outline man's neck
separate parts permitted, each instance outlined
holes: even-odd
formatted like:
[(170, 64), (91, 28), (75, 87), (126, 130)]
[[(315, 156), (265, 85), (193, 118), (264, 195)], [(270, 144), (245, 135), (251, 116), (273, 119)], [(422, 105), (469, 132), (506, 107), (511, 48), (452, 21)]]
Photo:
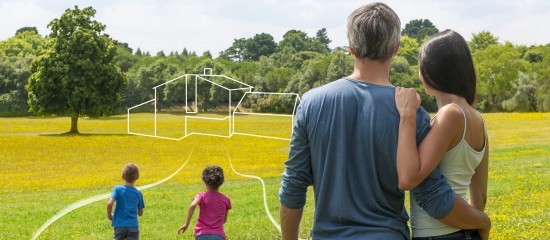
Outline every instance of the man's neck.
[(354, 71), (349, 77), (353, 79), (379, 85), (393, 86), (389, 81), (389, 74), (392, 60), (380, 61), (371, 60), (366, 58), (355, 58)]
[(125, 186), (127, 186), (134, 187), (134, 183), (125, 182)]

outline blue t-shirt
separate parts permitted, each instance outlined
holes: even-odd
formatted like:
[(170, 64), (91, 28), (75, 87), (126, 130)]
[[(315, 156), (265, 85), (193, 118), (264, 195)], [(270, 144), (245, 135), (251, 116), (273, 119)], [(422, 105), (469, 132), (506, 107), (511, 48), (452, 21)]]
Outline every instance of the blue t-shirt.
[(112, 224), (113, 227), (138, 227), (138, 210), (145, 208), (143, 197), (142, 193), (134, 187), (123, 185), (119, 185), (114, 187), (111, 197), (116, 200), (116, 204), (113, 217)]
[[(395, 87), (371, 84), (347, 78), (343, 78), (305, 93), (297, 110), (288, 159), (285, 164), (286, 169), (282, 176), (281, 188), (279, 194), (281, 204), (289, 208), (301, 208), (305, 205), (307, 187), (313, 185), (315, 206), (314, 223), (311, 233), (312, 239), (409, 239), (408, 215), (404, 206), (404, 191), (399, 189), (396, 162), (399, 121), (399, 114), (395, 106)], [(427, 212), (444, 216), (449, 213), (454, 203), (454, 194), (437, 168), (428, 179), (417, 188), (421, 189), (416, 196), (424, 196), (424, 203), (428, 203)], [(417, 113), (417, 143), (420, 143), (430, 129), (429, 116), (422, 107)]]

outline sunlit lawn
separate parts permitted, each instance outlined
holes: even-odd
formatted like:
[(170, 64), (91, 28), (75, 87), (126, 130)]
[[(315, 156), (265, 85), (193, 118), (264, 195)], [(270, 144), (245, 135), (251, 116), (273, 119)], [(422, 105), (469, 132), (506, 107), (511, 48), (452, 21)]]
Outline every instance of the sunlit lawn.
[[(236, 171), (261, 177), (265, 180), (267, 200), (270, 212), (277, 221), (279, 204), (277, 194), (284, 162), (288, 153), (288, 141), (235, 135), (231, 138), (223, 138), (192, 135), (179, 141), (152, 138), (127, 134), (127, 116), (122, 115), (103, 119), (80, 119), (79, 129), (82, 135), (63, 135), (69, 128), (70, 118), (0, 118), (0, 239), (30, 239), (35, 231), (51, 217), (71, 203), (99, 194), (109, 193), (114, 185), (121, 184), (120, 171), (125, 162), (136, 162), (141, 168), (141, 176), (136, 185), (143, 185), (161, 180), (174, 172), (192, 155), (182, 171), (164, 184), (144, 190), (146, 207), (144, 216), (139, 219), (142, 239), (192, 239), (192, 230), (177, 237), (176, 230), (184, 222), (184, 214), (194, 195), (205, 188), (200, 181), (200, 172), (205, 165), (214, 164), (223, 166), (227, 180), (220, 190), (231, 198), (234, 207), (225, 226), (229, 239), (279, 239), (280, 235), (268, 218), (263, 205), (262, 187), (259, 181), (238, 176), (230, 168), (227, 149)], [(550, 186), (550, 113), (526, 114), (484, 114), (491, 140), (488, 212), (493, 221), (492, 238), (497, 239), (513, 239), (517, 238), (544, 239), (550, 235)], [(105, 201), (100, 201), (73, 211), (48, 227), (39, 239), (109, 239), (112, 235), (112, 229), (105, 216)], [(254, 125), (256, 129), (241, 128), (245, 131), (268, 132), (279, 137), (289, 136), (287, 118), (267, 119), (263, 117), (243, 117), (239, 123), (243, 127)], [(183, 136), (182, 115), (159, 114), (158, 134), (173, 137)], [(133, 129), (155, 134), (150, 114), (132, 115)], [(306, 239), (312, 221), (313, 199), (310, 191), (301, 230), (302, 237)], [(209, 126), (199, 122), (193, 123), (199, 129)], [(225, 134), (226, 127), (219, 127), (216, 133)]]

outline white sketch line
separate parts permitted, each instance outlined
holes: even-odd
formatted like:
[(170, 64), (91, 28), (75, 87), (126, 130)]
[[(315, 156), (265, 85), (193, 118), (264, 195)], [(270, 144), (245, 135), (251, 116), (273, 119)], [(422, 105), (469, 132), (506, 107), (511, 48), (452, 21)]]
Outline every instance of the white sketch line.
[(152, 99), (148, 101), (132, 107), (128, 108), (128, 110), (130, 110), (141, 106), (151, 102), (153, 101), (157, 101), (154, 99)]
[(180, 138), (173, 138), (160, 136), (156, 136), (147, 134), (142, 134), (138, 133), (128, 132), (128, 134), (133, 135), (135, 135), (149, 137), (163, 139), (172, 140), (176, 140), (178, 141), (188, 136), (189, 135), (184, 136)]
[(232, 136), (227, 136), (214, 134), (210, 134), (195, 132), (192, 132), (186, 136), (195, 135), (209, 136), (216, 137), (229, 138)]
[(269, 219), (278, 231), (281, 233), (281, 227), (273, 217), (270, 212), (267, 204), (265, 183), (262, 178), (258, 177), (258, 176), (242, 174), (236, 171), (233, 166), (232, 163), (231, 157), (224, 143), (224, 147), (229, 160), (230, 166), (233, 172), (234, 172), (238, 175), (243, 177), (252, 178), (256, 179), (260, 181), (262, 185), (263, 191), (264, 205), (266, 213), (267, 214)]
[(185, 116), (185, 118), (199, 119), (212, 120), (217, 120), (221, 121), (226, 120), (231, 116), (227, 116), (223, 118), (219, 118), (207, 117), (191, 116)]
[(264, 113), (260, 113), (244, 112), (234, 112), (234, 114), (239, 115), (251, 115), (266, 116), (270, 116), (287, 117), (291, 117), (294, 115), (282, 114), (278, 114)]
[[(223, 75), (214, 75), (211, 68), (204, 68), (203, 74), (184, 74), (154, 87), (155, 94), (154, 99), (128, 109), (127, 126), (128, 133), (136, 135), (161, 138), (173, 140), (180, 140), (193, 134), (200, 135), (223, 137), (230, 137), (236, 134), (248, 136), (275, 139), (288, 140), (291, 138), (281, 138), (276, 136), (262, 135), (258, 134), (237, 132), (235, 126), (235, 115), (242, 115), (272, 116), (281, 117), (289, 117), (291, 122), (291, 136), (293, 131), (294, 117), (298, 103), (301, 101), (299, 94), (293, 93), (253, 92), (252, 91), (253, 87), (245, 83)], [(158, 95), (157, 91), (158, 87), (166, 85), (169, 83), (180, 79), (185, 81), (185, 113), (199, 114), (198, 91), (198, 80), (207, 82), (214, 86), (222, 88), (228, 92), (228, 115), (224, 118), (218, 118), (194, 116), (185, 116), (184, 121), (184, 132), (182, 138), (174, 138), (159, 136), (157, 131), (158, 127), (157, 115), (158, 111), (157, 100)], [(294, 97), (294, 106), (292, 114), (253, 113), (240, 111), (239, 108), (246, 97), (252, 94), (261, 95), (277, 95), (282, 96), (284, 95)], [(154, 131), (152, 136), (148, 134), (138, 134), (131, 132), (130, 123), (130, 109), (137, 107), (150, 102), (154, 102)], [(202, 133), (191, 131), (189, 134), (188, 123), (188, 119), (215, 120), (228, 120), (228, 131), (227, 135)], [(194, 111), (190, 111), (188, 90), (189, 92), (189, 77), (192, 81), (194, 76), (194, 101), (191, 103), (196, 106)], [(245, 91), (235, 108), (232, 107), (233, 101), (232, 102), (233, 91)], [(229, 84), (224, 81), (213, 81), (221, 79), (239, 84), (237, 87), (223, 86)]]
[(285, 140), (291, 140), (290, 138), (286, 138), (276, 137), (260, 135), (252, 134), (240, 133), (236, 132), (232, 134), (234, 135), (238, 135), (247, 136), (258, 137), (270, 139)]
[[(70, 212), (79, 208), (95, 202), (107, 199), (111, 196), (111, 193), (102, 194), (98, 195), (78, 201), (66, 207), (59, 212), (43, 224), (33, 235), (32, 240), (34, 240), (49, 226), (62, 217)], [(158, 185), (163, 183), (167, 181), (180, 172), (190, 159), (193, 153), (194, 149), (193, 147), (189, 156), (180, 168), (173, 173), (169, 176), (159, 181), (141, 186), (137, 187), (138, 190), (144, 190)]]

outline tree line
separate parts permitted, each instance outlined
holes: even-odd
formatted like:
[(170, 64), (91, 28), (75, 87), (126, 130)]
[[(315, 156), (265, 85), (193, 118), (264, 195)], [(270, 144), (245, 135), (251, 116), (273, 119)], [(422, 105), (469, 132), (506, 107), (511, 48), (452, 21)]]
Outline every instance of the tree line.
[[(291, 30), (285, 33), (282, 40), (277, 43), (269, 33), (260, 33), (248, 38), (235, 39), (233, 44), (214, 58), (209, 51), (199, 54), (186, 48), (168, 53), (161, 51), (154, 54), (131, 48), (128, 44), (116, 41), (105, 34), (106, 26), (92, 19), (96, 11), (91, 7), (80, 9), (76, 5), (74, 9), (67, 9), (61, 17), (53, 20), (48, 26), (51, 31), (46, 37), (41, 36), (35, 27), (24, 27), (18, 30), (14, 36), (0, 42), (0, 116), (47, 115), (80, 117), (85, 116), (95, 117), (126, 112), (127, 108), (154, 98), (152, 87), (184, 74), (202, 73), (204, 68), (212, 68), (213, 73), (227, 76), (256, 87), (254, 91), (275, 92), (285, 92), (302, 94), (311, 89), (348, 75), (352, 72), (354, 60), (346, 46), (331, 48), (325, 27), (312, 36), (301, 30)], [(501, 41), (487, 30), (472, 35), (469, 45), (473, 55), (478, 81), (477, 109), (484, 112), (521, 111), (550, 111), (550, 44), (526, 46)], [(437, 108), (434, 98), (426, 96), (419, 78), (417, 59), (419, 47), (429, 36), (440, 31), (427, 19), (419, 19), (408, 22), (402, 31), (400, 50), (393, 60), (389, 80), (395, 85), (416, 88), (422, 96), (424, 109), (435, 112)], [(163, 89), (158, 97), (160, 111), (180, 106), (186, 101), (181, 95), (182, 84), (172, 84)], [(215, 97), (216, 90), (212, 85), (197, 86), (201, 97), (199, 111), (211, 111), (228, 99)], [(284, 99), (275, 99), (262, 107), (263, 111), (290, 111), (284, 106)]]

